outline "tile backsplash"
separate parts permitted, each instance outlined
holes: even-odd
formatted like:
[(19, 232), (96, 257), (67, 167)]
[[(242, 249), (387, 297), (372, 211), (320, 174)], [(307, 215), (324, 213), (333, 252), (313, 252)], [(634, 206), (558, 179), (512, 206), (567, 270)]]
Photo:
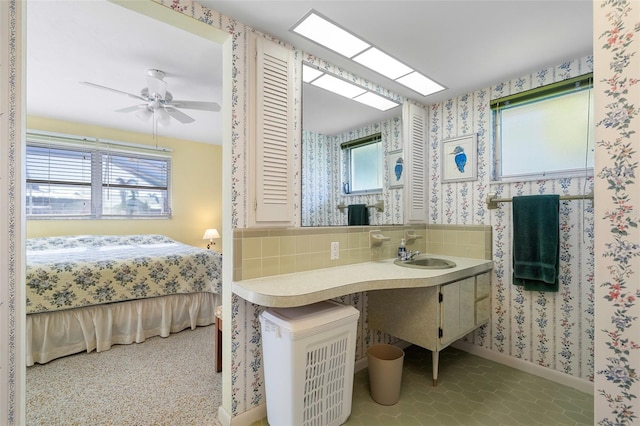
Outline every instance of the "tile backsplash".
[[(407, 240), (407, 249), (436, 254), (474, 258), (492, 259), (491, 226), (479, 225), (385, 225), (377, 226), (278, 228), (250, 229), (234, 229), (234, 281), (345, 265), (391, 258), (396, 256), (399, 243), (407, 234), (414, 234), (418, 237), (414, 240)], [(370, 230), (380, 230), (382, 235), (389, 238), (378, 245), (370, 246), (369, 235)], [(331, 260), (331, 242), (339, 243), (339, 259)]]

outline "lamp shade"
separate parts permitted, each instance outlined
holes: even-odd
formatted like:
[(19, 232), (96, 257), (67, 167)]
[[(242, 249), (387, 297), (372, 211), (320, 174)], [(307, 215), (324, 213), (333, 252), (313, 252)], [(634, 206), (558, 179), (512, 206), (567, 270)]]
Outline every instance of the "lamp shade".
[(203, 236), (203, 240), (208, 240), (220, 238), (220, 236), (217, 230), (218, 229), (212, 228), (208, 229), (207, 228)]
[(157, 121), (159, 125), (165, 127), (169, 125), (170, 123), (170, 116), (168, 112), (163, 108), (162, 109), (161, 107), (154, 110), (157, 112)]
[(153, 111), (146, 106), (139, 108), (135, 115), (137, 117), (141, 120), (146, 122), (147, 121), (153, 116)]

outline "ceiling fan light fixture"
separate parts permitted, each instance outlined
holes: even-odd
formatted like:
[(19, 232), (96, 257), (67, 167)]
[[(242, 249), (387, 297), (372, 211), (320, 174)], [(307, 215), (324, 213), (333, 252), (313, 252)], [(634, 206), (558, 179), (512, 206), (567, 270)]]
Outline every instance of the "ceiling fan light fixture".
[(142, 106), (136, 111), (135, 116), (142, 121), (147, 122), (153, 115), (153, 111), (147, 106)]
[(139, 95), (85, 81), (79, 82), (82, 84), (119, 94), (142, 101), (144, 103), (114, 110), (115, 112), (124, 113), (134, 113), (142, 121), (148, 121), (154, 115), (154, 129), (156, 124), (163, 126), (169, 126), (171, 117), (182, 123), (190, 123), (196, 121), (192, 117), (180, 111), (178, 108), (184, 108), (205, 111), (211, 111), (216, 112), (221, 110), (220, 106), (217, 102), (194, 101), (188, 100), (174, 101), (173, 96), (167, 89), (167, 83), (163, 80), (165, 73), (156, 69), (149, 69), (147, 72), (147, 86), (141, 90)]
[(164, 108), (158, 108), (157, 110), (156, 108), (157, 117), (157, 121), (160, 126), (165, 127), (170, 125), (170, 116)]

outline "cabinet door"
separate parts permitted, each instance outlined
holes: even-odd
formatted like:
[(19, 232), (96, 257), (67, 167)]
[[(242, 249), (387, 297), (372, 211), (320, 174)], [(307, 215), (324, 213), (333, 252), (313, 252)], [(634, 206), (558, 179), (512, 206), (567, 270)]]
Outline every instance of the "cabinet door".
[(412, 288), (377, 290), (368, 292), (367, 299), (368, 325), (371, 330), (378, 330), (419, 346), (433, 351), (438, 350), (438, 287), (423, 287), (421, 288)]
[(490, 320), (490, 273), (486, 273), (476, 276), (476, 305), (475, 320), (476, 326), (482, 325)]
[(470, 277), (441, 287), (442, 300), (441, 305), (441, 328), (442, 332), (440, 341), (441, 345), (445, 345), (461, 337), (475, 328), (475, 277)]
[(423, 223), (427, 220), (427, 202), (428, 198), (427, 193), (427, 123), (428, 115), (425, 109), (411, 103), (405, 103), (403, 112), (405, 143), (406, 150), (405, 161), (407, 165), (406, 170), (407, 170), (405, 195), (406, 199), (406, 223), (416, 222)]
[(261, 37), (252, 35), (252, 49), (255, 53), (252, 63), (250, 81), (250, 96), (253, 100), (250, 113), (250, 135), (248, 154), (250, 161), (249, 200), (253, 205), (249, 207), (249, 226), (257, 226), (292, 225), (294, 212), (293, 193), (293, 108), (293, 63), (291, 50)]

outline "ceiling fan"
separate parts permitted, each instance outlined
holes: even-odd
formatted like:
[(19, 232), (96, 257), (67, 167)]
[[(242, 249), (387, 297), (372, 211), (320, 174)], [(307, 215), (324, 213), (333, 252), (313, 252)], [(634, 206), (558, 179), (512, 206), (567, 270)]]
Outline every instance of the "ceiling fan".
[(81, 84), (122, 94), (142, 101), (144, 103), (116, 110), (116, 112), (136, 112), (136, 116), (142, 120), (147, 121), (154, 115), (157, 119), (158, 124), (163, 125), (168, 125), (171, 117), (182, 123), (190, 123), (195, 121), (192, 117), (179, 110), (178, 108), (197, 110), (213, 111), (215, 112), (220, 111), (220, 104), (213, 102), (174, 100), (172, 95), (167, 89), (167, 82), (164, 81), (165, 74), (162, 70), (150, 69), (147, 72), (147, 87), (141, 90), (139, 95), (133, 94), (82, 80)]

